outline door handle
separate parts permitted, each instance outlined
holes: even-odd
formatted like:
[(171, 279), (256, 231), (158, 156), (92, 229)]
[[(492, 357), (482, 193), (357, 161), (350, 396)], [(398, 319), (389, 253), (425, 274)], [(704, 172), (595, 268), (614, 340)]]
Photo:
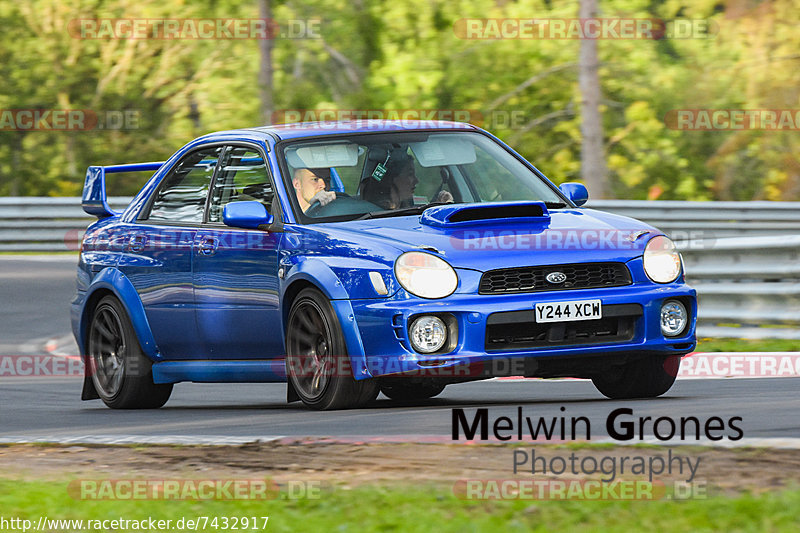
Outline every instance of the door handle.
[(198, 246), (199, 253), (202, 255), (213, 255), (216, 251), (218, 246), (219, 240), (214, 237), (203, 237), (200, 242)]
[(129, 239), (128, 244), (128, 250), (132, 252), (140, 252), (144, 250), (147, 239), (145, 235), (138, 234), (140, 235), (134, 235)]

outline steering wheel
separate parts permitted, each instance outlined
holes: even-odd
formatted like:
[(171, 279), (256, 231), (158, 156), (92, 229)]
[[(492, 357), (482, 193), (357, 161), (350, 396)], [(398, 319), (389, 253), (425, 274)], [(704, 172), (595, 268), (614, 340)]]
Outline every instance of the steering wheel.
[(318, 200), (313, 202), (304, 214), (310, 217), (316, 217), (320, 216), (321, 212), (330, 205), (336, 202), (340, 198), (350, 198), (349, 194), (342, 192), (336, 192), (336, 199), (335, 199), (325, 206), (323, 206)]

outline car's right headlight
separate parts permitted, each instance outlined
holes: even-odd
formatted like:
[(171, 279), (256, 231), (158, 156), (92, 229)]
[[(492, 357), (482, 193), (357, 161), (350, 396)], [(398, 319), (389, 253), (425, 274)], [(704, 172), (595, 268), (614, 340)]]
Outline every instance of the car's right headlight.
[(395, 274), (400, 285), (410, 293), (423, 298), (433, 299), (446, 297), (454, 292), (458, 283), (458, 279), (454, 269), (444, 260), (430, 253), (411, 251), (403, 254), (396, 260), (394, 268)]
[(645, 272), (650, 279), (657, 283), (668, 283), (676, 280), (679, 276), (681, 272), (681, 258), (673, 241), (664, 236), (656, 236), (649, 241), (644, 251), (643, 262)]

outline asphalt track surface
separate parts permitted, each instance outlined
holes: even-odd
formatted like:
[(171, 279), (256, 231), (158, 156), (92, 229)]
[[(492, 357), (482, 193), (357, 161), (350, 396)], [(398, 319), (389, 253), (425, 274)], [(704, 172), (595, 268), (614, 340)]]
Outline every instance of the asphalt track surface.
[[(80, 442), (144, 442), (229, 443), (307, 437), (353, 440), (450, 442), (452, 408), (463, 407), (469, 416), (478, 407), (489, 407), (489, 421), (501, 416), (515, 417), (520, 405), (528, 417), (583, 416), (590, 420), (592, 441), (606, 436), (605, 422), (610, 413), (621, 406), (633, 409), (634, 417), (695, 416), (701, 419), (742, 417), (740, 425), (746, 440), (761, 439), (799, 443), (800, 436), (800, 378), (679, 380), (666, 396), (657, 399), (619, 402), (605, 399), (590, 382), (562, 380), (492, 381), (453, 385), (437, 398), (413, 403), (392, 402), (382, 396), (366, 409), (319, 413), (285, 402), (285, 384), (178, 384), (165, 408), (152, 411), (113, 411), (104, 407), (100, 401), (80, 402), (80, 377), (0, 377), (0, 442), (35, 441)], [(68, 305), (75, 288), (75, 258), (0, 257), (0, 356), (51, 352), (56, 344), (64, 354), (75, 349), (70, 338)]]

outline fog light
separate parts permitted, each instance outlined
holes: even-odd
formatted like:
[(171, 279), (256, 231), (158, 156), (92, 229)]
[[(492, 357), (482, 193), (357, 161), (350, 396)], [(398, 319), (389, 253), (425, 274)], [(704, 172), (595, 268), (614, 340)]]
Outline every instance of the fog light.
[(686, 326), (688, 317), (685, 306), (680, 302), (676, 300), (669, 300), (662, 305), (661, 312), (661, 330), (664, 335), (669, 337), (673, 337), (677, 336), (683, 332)]
[(433, 353), (441, 349), (444, 345), (447, 339), (447, 331), (445, 323), (439, 318), (435, 316), (426, 315), (415, 319), (410, 328), (410, 338), (412, 346), (417, 352), (424, 353)]

